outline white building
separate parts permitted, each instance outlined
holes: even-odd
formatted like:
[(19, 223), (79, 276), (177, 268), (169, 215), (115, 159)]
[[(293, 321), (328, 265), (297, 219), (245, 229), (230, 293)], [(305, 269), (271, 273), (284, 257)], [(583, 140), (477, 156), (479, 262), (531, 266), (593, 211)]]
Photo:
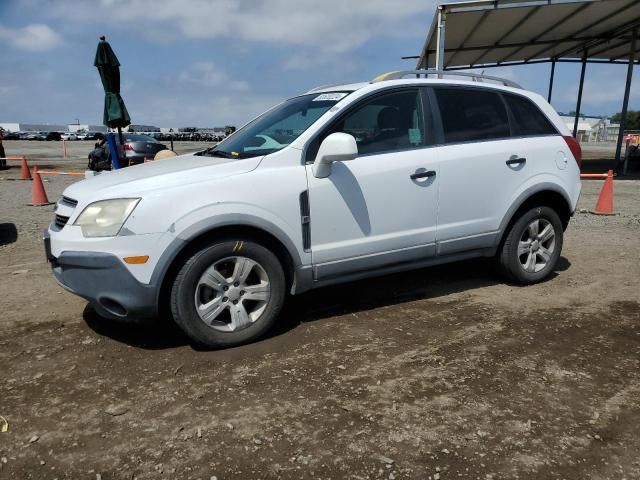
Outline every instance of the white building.
[[(606, 142), (616, 142), (620, 126), (621, 125), (612, 123), (608, 118), (580, 116), (578, 120), (577, 137), (581, 143)], [(573, 132), (575, 116), (566, 115), (561, 115), (562, 119), (569, 129)]]
[(16, 123), (0, 123), (0, 128), (1, 128), (6, 132), (15, 132), (20, 131), (20, 124)]

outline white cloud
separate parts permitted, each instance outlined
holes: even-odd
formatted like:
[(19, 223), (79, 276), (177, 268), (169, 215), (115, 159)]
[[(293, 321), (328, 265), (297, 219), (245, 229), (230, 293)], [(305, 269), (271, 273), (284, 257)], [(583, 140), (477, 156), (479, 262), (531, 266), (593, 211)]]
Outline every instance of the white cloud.
[[(583, 100), (581, 109), (583, 113), (592, 114), (602, 114), (606, 115), (618, 112), (622, 109), (626, 76), (626, 65), (615, 65), (597, 66), (597, 70), (589, 65), (586, 72), (583, 90)], [(559, 99), (565, 102), (574, 110), (577, 99), (578, 87), (578, 79), (569, 82), (559, 89)], [(637, 109), (637, 104), (640, 100), (640, 78), (637, 68), (631, 85), (629, 109)], [(610, 111), (612, 107), (614, 111)]]
[(219, 69), (213, 62), (197, 62), (192, 65), (190, 69), (179, 74), (178, 79), (182, 82), (207, 88), (216, 88), (221, 87), (236, 91), (245, 91), (249, 89), (249, 84), (244, 81), (239, 81), (230, 79), (223, 70)]
[(207, 94), (176, 90), (170, 94), (160, 95), (162, 101), (157, 100), (158, 95), (146, 96), (144, 92), (140, 92), (125, 99), (129, 111), (135, 123), (142, 123), (163, 126), (193, 126), (200, 127), (223, 126), (229, 124), (240, 126), (271, 107), (283, 99), (255, 94), (249, 95), (239, 92), (231, 92), (218, 94), (214, 93)]
[(57, 47), (63, 43), (62, 37), (48, 26), (44, 24), (31, 24), (24, 27), (12, 29), (0, 25), (0, 40), (7, 42), (15, 47), (25, 50), (34, 51), (45, 51)]
[(371, 38), (404, 36), (408, 32), (424, 29), (433, 12), (436, 0), (404, 0), (400, 2), (390, 2), (386, 0), (372, 0), (356, 3), (343, 0), (255, 0), (250, 2), (238, 0), (192, 0), (187, 3), (173, 0), (98, 0), (92, 3), (81, 0), (68, 0), (58, 4), (52, 13), (67, 20), (96, 23), (112, 26), (128, 26), (139, 31), (153, 31), (156, 37), (165, 29), (167, 38), (174, 37), (177, 30), (185, 37), (193, 39), (213, 39), (222, 38), (259, 43), (264, 42), (308, 47), (312, 46), (320, 50), (336, 53), (349, 51), (362, 45)]

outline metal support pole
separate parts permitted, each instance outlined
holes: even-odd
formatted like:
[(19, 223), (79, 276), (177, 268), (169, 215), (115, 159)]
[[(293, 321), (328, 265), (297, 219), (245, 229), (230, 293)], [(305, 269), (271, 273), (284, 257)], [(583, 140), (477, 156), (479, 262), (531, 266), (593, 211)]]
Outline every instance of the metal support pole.
[[(437, 38), (436, 59), (436, 69), (441, 71), (444, 70), (445, 44), (446, 18), (446, 14), (443, 7), (439, 5), (438, 10)], [(438, 78), (443, 78), (440, 74)]]
[(583, 55), (582, 62), (578, 95), (574, 124), (573, 133), (574, 138), (577, 138), (578, 124), (579, 121), (582, 98), (585, 74), (587, 62), (586, 63), (587, 55), (586, 50)]
[(630, 89), (632, 80), (636, 49), (637, 30), (635, 28), (632, 32), (631, 45), (631, 51), (629, 57), (623, 105), (621, 114), (620, 129), (618, 134), (615, 159), (615, 166), (617, 167), (620, 162), (622, 143), (628, 108), (628, 105), (630, 93)]
[(551, 63), (551, 68), (549, 84), (548, 95), (548, 102), (551, 103), (554, 79), (556, 63), (555, 58)]

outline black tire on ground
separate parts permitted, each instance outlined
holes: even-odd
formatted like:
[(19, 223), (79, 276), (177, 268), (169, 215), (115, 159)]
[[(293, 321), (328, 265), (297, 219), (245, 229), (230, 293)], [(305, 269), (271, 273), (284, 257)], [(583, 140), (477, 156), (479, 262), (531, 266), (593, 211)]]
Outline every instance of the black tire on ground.
[[(521, 284), (532, 284), (544, 280), (555, 268), (563, 247), (563, 226), (559, 215), (551, 208), (544, 206), (538, 206), (522, 212), (506, 233), (506, 238), (498, 254), (498, 261), (501, 272), (511, 281)], [(518, 254), (518, 244), (527, 234), (529, 225), (536, 219), (548, 222), (553, 228), (555, 236), (555, 242), (553, 250), (544, 268), (535, 272), (526, 271)]]
[[(248, 239), (234, 238), (219, 241), (212, 245), (203, 248), (188, 259), (177, 274), (171, 290), (171, 312), (178, 326), (196, 343), (213, 348), (224, 348), (252, 342), (264, 336), (274, 325), (283, 305), (286, 294), (286, 281), (282, 266), (275, 255), (265, 247)], [(220, 260), (240, 255), (259, 263), (268, 276), (270, 285), (270, 295), (264, 310), (258, 319), (248, 327), (234, 332), (223, 332), (208, 326), (198, 315), (195, 303), (196, 289), (200, 278), (207, 269)]]

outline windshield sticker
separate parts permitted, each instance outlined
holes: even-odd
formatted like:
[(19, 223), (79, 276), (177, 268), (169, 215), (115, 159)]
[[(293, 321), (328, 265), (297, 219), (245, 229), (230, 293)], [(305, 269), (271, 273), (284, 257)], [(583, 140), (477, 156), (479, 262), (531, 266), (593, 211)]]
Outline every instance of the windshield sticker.
[(321, 94), (314, 98), (313, 101), (334, 101), (336, 102), (347, 96), (347, 93), (343, 92), (338, 92), (334, 93), (327, 93)]
[(412, 129), (408, 129), (409, 142), (412, 144), (416, 145), (421, 143), (421, 133), (419, 129), (410, 128)]

